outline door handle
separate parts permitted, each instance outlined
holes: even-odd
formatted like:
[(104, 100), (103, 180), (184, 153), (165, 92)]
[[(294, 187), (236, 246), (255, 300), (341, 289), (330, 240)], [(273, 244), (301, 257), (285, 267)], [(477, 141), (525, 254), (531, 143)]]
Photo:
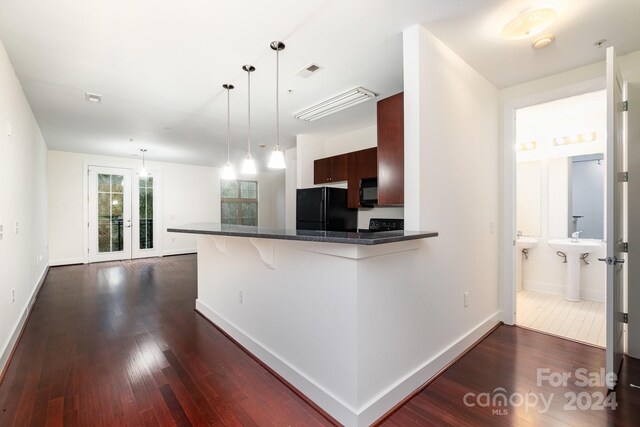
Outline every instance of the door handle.
[(131, 225), (126, 225), (125, 228), (131, 228)]
[(608, 257), (606, 258), (598, 258), (598, 261), (606, 262), (609, 265), (613, 265), (624, 264), (625, 262), (625, 260), (620, 258), (614, 257)]

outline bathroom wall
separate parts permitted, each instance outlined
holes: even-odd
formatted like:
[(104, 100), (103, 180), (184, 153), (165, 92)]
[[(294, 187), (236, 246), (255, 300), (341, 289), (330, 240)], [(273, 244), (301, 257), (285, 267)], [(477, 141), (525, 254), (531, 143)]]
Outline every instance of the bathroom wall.
[[(529, 251), (529, 259), (523, 262), (523, 289), (564, 295), (566, 265), (554, 250), (546, 244), (549, 239), (566, 238), (569, 232), (569, 202), (570, 180), (569, 157), (603, 152), (605, 143), (606, 116), (605, 93), (600, 91), (517, 110), (516, 150), (517, 172), (517, 223), (525, 235), (533, 235), (539, 238), (538, 244)], [(604, 302), (605, 288), (605, 264), (596, 261), (606, 253), (604, 247), (589, 254), (590, 265), (581, 264), (582, 289), (581, 298)], [(555, 138), (573, 137), (595, 131), (595, 140), (591, 141), (558, 145), (552, 144)], [(539, 195), (539, 212), (535, 209), (536, 205), (531, 199), (535, 194)], [(539, 234), (535, 233), (535, 218), (540, 220)], [(528, 149), (521, 149), (521, 144), (528, 144)], [(540, 179), (536, 178), (539, 169)]]

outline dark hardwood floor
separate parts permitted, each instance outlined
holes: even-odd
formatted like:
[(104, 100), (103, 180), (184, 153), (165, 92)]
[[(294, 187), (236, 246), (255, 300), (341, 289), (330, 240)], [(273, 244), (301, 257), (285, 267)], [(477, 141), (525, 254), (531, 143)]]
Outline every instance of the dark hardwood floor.
[[(0, 388), (0, 426), (80, 425), (85, 426), (207, 426), (297, 426), (330, 425), (329, 421), (276, 378), (194, 310), (196, 294), (196, 257), (190, 255), (143, 260), (51, 268)], [(640, 385), (640, 362), (631, 358), (625, 361), (616, 397), (617, 410), (564, 410), (566, 392), (604, 393), (604, 387), (575, 387), (573, 377), (567, 387), (551, 387), (547, 382), (536, 386), (536, 369), (548, 367), (553, 372), (573, 372), (580, 367), (595, 372), (603, 365), (603, 350), (514, 327), (501, 326), (426, 388), (381, 423), (390, 426), (423, 425), (625, 425), (640, 425), (640, 389), (631, 388), (629, 384)], [(553, 393), (549, 410), (544, 412), (522, 406), (469, 407), (464, 404), (467, 393), (476, 393), (466, 401), (478, 403), (479, 393), (493, 393), (500, 386), (507, 393), (543, 393), (546, 399)], [(509, 414), (493, 414), (495, 409), (506, 409)]]

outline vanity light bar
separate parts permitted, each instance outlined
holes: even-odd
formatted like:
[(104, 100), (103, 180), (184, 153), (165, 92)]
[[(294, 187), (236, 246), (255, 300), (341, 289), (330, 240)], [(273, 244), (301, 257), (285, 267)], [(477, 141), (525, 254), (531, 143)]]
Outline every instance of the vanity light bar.
[(577, 135), (569, 137), (569, 136), (559, 137), (553, 138), (553, 145), (556, 146), (566, 145), (570, 144), (586, 142), (591, 142), (596, 141), (597, 137), (596, 132), (592, 132), (588, 133), (581, 133)]
[(334, 97), (294, 114), (297, 119), (308, 121), (313, 121), (334, 113), (356, 105), (375, 98), (377, 95), (373, 92), (361, 87), (356, 88)]
[(529, 142), (517, 144), (519, 145), (517, 147), (519, 151), (531, 151), (536, 149), (537, 147), (537, 142), (535, 141), (531, 141)]

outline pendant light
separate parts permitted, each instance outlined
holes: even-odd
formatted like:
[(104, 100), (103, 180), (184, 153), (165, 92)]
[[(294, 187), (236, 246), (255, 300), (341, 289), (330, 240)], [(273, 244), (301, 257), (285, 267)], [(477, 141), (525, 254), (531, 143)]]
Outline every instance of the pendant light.
[(251, 152), (251, 77), (251, 73), (255, 71), (255, 67), (251, 65), (245, 65), (241, 68), (247, 72), (248, 84), (248, 126), (247, 149), (248, 147), (247, 155), (244, 160), (242, 169), (242, 173), (245, 174), (256, 175), (256, 169), (255, 162), (252, 157)]
[(279, 108), (279, 54), (281, 50), (284, 50), (285, 44), (279, 41), (273, 41), (270, 45), (271, 48), (276, 51), (276, 143), (269, 162), (268, 167), (276, 169), (283, 169), (286, 167), (285, 162), (284, 155), (280, 147)]
[(139, 176), (144, 178), (149, 176), (149, 174), (145, 167), (145, 154), (147, 150), (148, 149), (140, 149), (140, 150), (142, 153), (142, 167), (139, 171)]
[(236, 178), (235, 173), (232, 166), (230, 162), (230, 90), (234, 89), (234, 86), (230, 84), (224, 84), (223, 88), (227, 90), (227, 156), (227, 162), (222, 171), (221, 176), (222, 180), (233, 180)]

